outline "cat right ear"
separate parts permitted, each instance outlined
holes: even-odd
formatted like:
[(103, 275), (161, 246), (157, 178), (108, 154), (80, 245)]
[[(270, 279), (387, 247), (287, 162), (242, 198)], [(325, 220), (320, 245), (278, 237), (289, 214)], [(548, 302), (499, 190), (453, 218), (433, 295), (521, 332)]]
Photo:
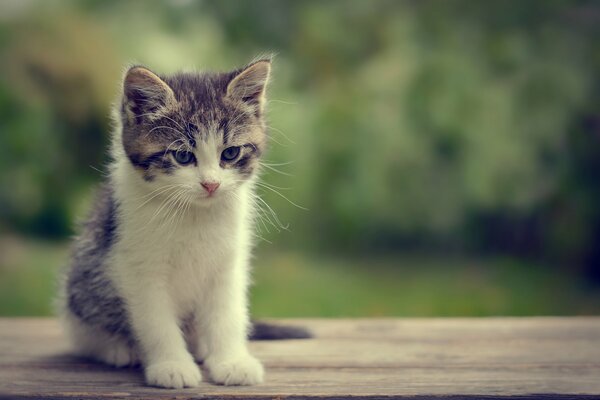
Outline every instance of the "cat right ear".
[(123, 96), (123, 109), (124, 115), (130, 123), (134, 123), (139, 124), (144, 117), (150, 117), (159, 110), (167, 107), (176, 102), (173, 90), (161, 78), (145, 67), (135, 66), (128, 70), (124, 79)]
[(263, 59), (253, 63), (241, 70), (236, 72), (233, 78), (229, 83), (226, 90), (226, 96), (233, 99), (240, 101), (257, 108), (257, 114), (262, 113), (265, 101), (265, 93), (271, 70), (271, 59)]

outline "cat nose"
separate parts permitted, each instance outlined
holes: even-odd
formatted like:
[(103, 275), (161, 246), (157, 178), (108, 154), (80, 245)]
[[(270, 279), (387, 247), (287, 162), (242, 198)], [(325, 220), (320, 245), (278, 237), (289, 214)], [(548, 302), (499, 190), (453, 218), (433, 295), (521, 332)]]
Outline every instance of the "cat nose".
[(216, 191), (217, 189), (220, 185), (220, 183), (216, 182), (202, 182), (201, 185), (209, 194), (209, 195)]

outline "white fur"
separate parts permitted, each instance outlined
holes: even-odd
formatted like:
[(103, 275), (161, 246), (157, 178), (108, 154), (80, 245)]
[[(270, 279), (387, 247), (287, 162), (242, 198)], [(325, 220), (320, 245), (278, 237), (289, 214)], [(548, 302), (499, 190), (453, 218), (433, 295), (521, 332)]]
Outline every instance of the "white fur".
[[(171, 176), (158, 174), (153, 182), (146, 182), (123, 153), (119, 128), (113, 144), (114, 165), (110, 174), (119, 206), (117, 239), (107, 260), (109, 274), (126, 303), (139, 348), (133, 349), (108, 335), (104, 336), (74, 320), (67, 321), (72, 338), (81, 352), (117, 366), (128, 365), (141, 361), (148, 385), (171, 388), (194, 387), (201, 383), (201, 374), (195, 360), (203, 360), (212, 382), (229, 385), (247, 385), (259, 383), (263, 378), (263, 367), (247, 350), (247, 333), (249, 326), (246, 291), (249, 283), (249, 262), (252, 236), (251, 229), (253, 180), (241, 180), (236, 171), (219, 167), (219, 157), (223, 148), (219, 137), (211, 134), (208, 141), (199, 141), (194, 152), (199, 161), (197, 166), (191, 165), (180, 168)], [(210, 198), (199, 183), (204, 181), (220, 182), (220, 187)], [(194, 328), (186, 336), (183, 331), (183, 320), (195, 316)], [(180, 189), (182, 193), (170, 202), (168, 197)], [(177, 188), (165, 187), (174, 183), (184, 185)]]

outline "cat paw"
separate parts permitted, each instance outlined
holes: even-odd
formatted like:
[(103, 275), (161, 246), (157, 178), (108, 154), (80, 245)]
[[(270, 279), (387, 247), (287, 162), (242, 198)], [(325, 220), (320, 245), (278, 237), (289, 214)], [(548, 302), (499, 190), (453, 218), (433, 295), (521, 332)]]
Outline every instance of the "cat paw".
[(197, 365), (190, 359), (185, 361), (168, 361), (151, 364), (145, 369), (145, 375), (147, 384), (151, 386), (179, 389), (186, 387), (195, 387), (199, 385), (202, 380), (201, 374)]
[(205, 361), (205, 365), (213, 382), (218, 384), (227, 385), (253, 385), (263, 382), (264, 370), (262, 365), (257, 359), (250, 355), (245, 356), (232, 358), (219, 358), (215, 359), (209, 358)]

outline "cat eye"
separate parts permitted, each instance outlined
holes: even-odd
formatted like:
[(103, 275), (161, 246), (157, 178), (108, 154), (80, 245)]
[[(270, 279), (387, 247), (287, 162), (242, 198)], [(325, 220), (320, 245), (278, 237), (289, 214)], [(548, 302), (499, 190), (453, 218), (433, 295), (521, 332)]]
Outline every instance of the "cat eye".
[(195, 158), (192, 152), (186, 151), (174, 151), (173, 154), (175, 159), (178, 163), (182, 165), (186, 165), (192, 163), (195, 159)]
[(231, 146), (233, 147), (229, 147), (222, 151), (221, 158), (224, 161), (232, 161), (236, 159), (239, 155), (240, 153), (240, 147), (236, 146)]

